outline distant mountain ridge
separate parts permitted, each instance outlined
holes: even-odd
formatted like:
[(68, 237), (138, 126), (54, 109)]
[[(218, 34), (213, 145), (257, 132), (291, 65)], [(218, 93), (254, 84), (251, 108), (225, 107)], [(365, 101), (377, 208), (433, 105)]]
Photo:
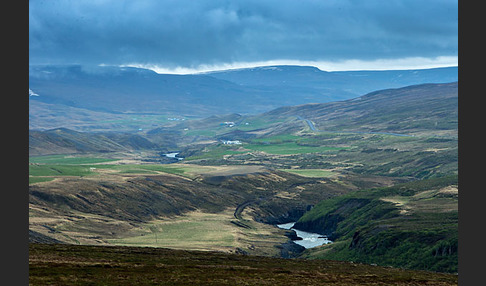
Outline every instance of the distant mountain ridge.
[(457, 67), (403, 71), (372, 71), (326, 72), (313, 67), (293, 66), (275, 66), (184, 75), (158, 74), (150, 70), (137, 68), (105, 66), (29, 66), (29, 94), (37, 94), (29, 97), (30, 105), (39, 102), (67, 108), (77, 108), (114, 114), (174, 114), (199, 117), (206, 117), (216, 114), (238, 113), (243, 114), (255, 114), (268, 111), (283, 106), (290, 106), (311, 103), (320, 103), (350, 99), (375, 90), (400, 87), (413, 84), (428, 83), (441, 83), (457, 81)]
[(424, 69), (404, 70), (386, 70), (336, 71), (330, 72), (324, 71), (312, 66), (295, 66), (283, 65), (281, 66), (269, 66), (211, 72), (203, 73), (213, 77), (226, 80), (243, 85), (302, 87), (311, 87), (326, 90), (346, 90), (359, 96), (380, 89), (392, 88), (425, 83), (440, 83), (453, 82), (458, 80), (458, 67), (451, 67)]

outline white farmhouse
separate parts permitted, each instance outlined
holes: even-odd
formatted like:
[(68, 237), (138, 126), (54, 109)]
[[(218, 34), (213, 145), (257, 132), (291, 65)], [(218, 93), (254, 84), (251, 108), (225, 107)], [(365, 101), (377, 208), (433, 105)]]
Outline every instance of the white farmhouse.
[(237, 140), (221, 140), (221, 142), (225, 145), (241, 145), (242, 143), (241, 141)]

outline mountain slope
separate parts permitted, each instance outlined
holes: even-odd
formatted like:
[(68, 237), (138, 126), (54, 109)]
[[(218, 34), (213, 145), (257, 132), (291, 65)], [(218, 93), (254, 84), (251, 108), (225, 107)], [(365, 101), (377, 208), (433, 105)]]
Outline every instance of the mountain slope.
[[(282, 106), (290, 106), (311, 103), (322, 103), (350, 99), (371, 91), (420, 83), (457, 81), (457, 67), (438, 69), (407, 71), (353, 72), (325, 72), (313, 67), (285, 66), (268, 67), (201, 74), (183, 75), (158, 74), (149, 70), (137, 68), (101, 66), (29, 66), (29, 97), (31, 125), (41, 129), (47, 124), (52, 128), (58, 114), (66, 118), (74, 109), (79, 120), (90, 120), (82, 113), (83, 109), (88, 113), (97, 112), (95, 116), (112, 118), (116, 115), (143, 114), (175, 115), (194, 117), (206, 117), (218, 114), (238, 113), (243, 114), (256, 114), (269, 111)], [(37, 109), (35, 103), (50, 104), (49, 108)], [(45, 121), (45, 116), (49, 116), (50, 121)], [(87, 122), (95, 126), (97, 122)]]
[[(230, 81), (245, 86), (263, 86), (277, 88), (285, 87), (287, 89), (306, 89), (326, 95), (333, 101), (346, 99), (381, 89), (394, 88), (425, 83), (442, 83), (458, 81), (457, 71), (457, 67), (437, 68), (417, 70), (361, 71), (347, 71), (327, 72), (311, 66), (265, 66), (260, 67), (204, 73), (213, 77)], [(328, 102), (323, 100), (318, 102)]]
[(444, 286), (457, 285), (458, 275), (388, 268), (337, 261), (306, 261), (295, 259), (282, 259), (211, 252), (174, 250), (161, 248), (135, 247), (111, 247), (67, 245), (29, 244), (29, 285), (122, 285), (286, 285), (365, 285), (440, 285)]
[[(208, 138), (212, 134), (218, 138), (246, 139), (256, 137), (262, 138), (281, 134), (298, 133), (304, 130), (315, 132), (323, 131), (360, 133), (390, 133), (407, 136), (417, 135), (457, 137), (458, 127), (458, 82), (450, 83), (413, 85), (400, 88), (375, 91), (359, 97), (342, 101), (309, 104), (281, 107), (261, 114), (251, 115), (229, 114), (225, 116), (212, 116), (204, 119), (183, 121), (170, 127), (158, 128), (167, 132), (171, 130), (181, 133), (185, 129), (191, 130), (186, 134), (206, 134)], [(231, 129), (223, 123), (228, 121), (233, 122)]]
[(438, 134), (457, 135), (458, 113), (458, 82), (453, 83), (416, 85), (399, 88), (376, 91), (354, 99), (329, 103), (311, 104), (289, 107), (284, 107), (267, 112), (266, 116), (281, 117), (298, 116), (312, 121), (317, 129), (321, 131), (351, 131), (374, 132), (390, 132), (406, 134), (415, 134), (432, 131)]
[(457, 272), (458, 262), (458, 187), (457, 175), (440, 178), (430, 179), (401, 184), (391, 187), (357, 191), (346, 195), (321, 202), (308, 212), (295, 224), (295, 228), (329, 235), (335, 243), (318, 249), (308, 250), (306, 256), (314, 258), (349, 260), (359, 262), (444, 272)]
[[(249, 108), (254, 105), (246, 99), (245, 95), (248, 91), (233, 83), (202, 75), (162, 75), (149, 70), (133, 68), (99, 67), (69, 66), (29, 66), (29, 87), (39, 95), (30, 99), (48, 103), (114, 113), (149, 113), (163, 114), (172, 113), (194, 115), (224, 113), (233, 102)], [(265, 103), (265, 98), (258, 99)]]
[(54, 130), (40, 131), (29, 130), (29, 156), (56, 154), (67, 154), (93, 152), (107, 152), (126, 151), (144, 149), (155, 149), (157, 145), (138, 135), (118, 133), (89, 133), (79, 132), (64, 128), (52, 129)]

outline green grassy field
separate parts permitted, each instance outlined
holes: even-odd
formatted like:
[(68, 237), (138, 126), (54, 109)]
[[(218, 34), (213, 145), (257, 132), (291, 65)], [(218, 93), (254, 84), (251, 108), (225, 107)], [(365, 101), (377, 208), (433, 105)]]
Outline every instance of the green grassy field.
[(67, 155), (49, 155), (47, 156), (41, 156), (29, 157), (29, 163), (44, 164), (73, 164), (77, 165), (82, 164), (90, 164), (103, 163), (108, 162), (117, 161), (117, 159), (112, 159), (96, 157), (79, 156)]
[(297, 140), (301, 140), (302, 138), (303, 137), (291, 134), (281, 134), (283, 135), (278, 135), (262, 138), (252, 139), (251, 142), (256, 143), (265, 143), (263, 142), (270, 143), (276, 143), (289, 142), (293, 142)]
[(81, 177), (90, 176), (100, 176), (100, 171), (107, 170), (115, 171), (120, 174), (155, 174), (161, 172), (193, 177), (193, 175), (185, 173), (187, 170), (196, 168), (190, 166), (186, 168), (172, 165), (152, 164), (104, 164), (117, 161), (118, 159), (103, 158), (94, 156), (72, 155), (50, 155), (48, 156), (38, 156), (29, 158), (29, 184), (51, 181), (56, 177), (71, 176)]
[(251, 144), (244, 146), (245, 148), (254, 151), (258, 151), (278, 155), (304, 154), (307, 153), (316, 153), (332, 151), (337, 151), (347, 149), (346, 147), (336, 147), (320, 146), (316, 147), (312, 146), (306, 146), (300, 145), (294, 142), (282, 142), (284, 143), (270, 144)]
[(327, 170), (317, 169), (279, 169), (279, 170), (295, 174), (306, 177), (329, 177), (334, 175), (335, 173), (331, 171)]
[(227, 250), (235, 246), (235, 238), (232, 233), (233, 228), (226, 217), (227, 216), (214, 214), (189, 215), (185, 218), (177, 218), (165, 221), (153, 221), (144, 225), (140, 229), (126, 234), (125, 238), (108, 240), (108, 242), (116, 245), (166, 247), (166, 248), (181, 249), (206, 250), (218, 248), (221, 250)]
[(45, 182), (53, 179), (53, 177), (72, 176), (80, 177), (91, 176), (100, 176), (104, 169), (114, 171), (119, 174), (156, 174), (160, 172), (180, 175), (192, 178), (196, 175), (192, 172), (199, 170), (194, 166), (190, 166), (184, 167), (172, 165), (140, 164), (126, 164), (122, 165), (108, 164), (99, 164), (93, 165), (85, 164), (79, 165), (73, 164), (69, 165), (61, 164), (41, 164), (37, 165), (29, 165), (29, 183)]
[(191, 161), (191, 160), (210, 159), (220, 159), (224, 156), (226, 155), (230, 155), (246, 153), (245, 151), (236, 149), (239, 147), (226, 146), (224, 145), (215, 145), (207, 148), (196, 154), (186, 158), (186, 160)]
[(226, 155), (232, 155), (243, 154), (253, 152), (264, 152), (273, 155), (293, 155), (315, 153), (319, 153), (336, 152), (352, 148), (348, 146), (324, 145), (311, 145), (305, 143), (313, 139), (311, 138), (303, 138), (299, 136), (287, 134), (288, 135), (280, 135), (267, 138), (253, 139), (240, 145), (223, 145), (219, 143), (205, 148), (205, 149), (185, 159), (187, 160), (212, 159), (220, 159)]
[(279, 244), (286, 242), (287, 238), (281, 234), (279, 230), (271, 226), (260, 223), (252, 222), (248, 222), (251, 228), (242, 228), (232, 223), (234, 219), (232, 210), (219, 213), (214, 213), (190, 212), (182, 216), (164, 220), (153, 220), (130, 232), (124, 234), (122, 238), (114, 239), (108, 239), (107, 242), (116, 245), (162, 247), (174, 249), (199, 250), (216, 250), (226, 252), (230, 252), (237, 248), (242, 248), (247, 249), (250, 242), (253, 246), (251, 251), (257, 252), (261, 255), (265, 253), (270, 256), (279, 256), (279, 250), (273, 246)]
[[(224, 166), (220, 167), (214, 166), (201, 166), (194, 164), (105, 164), (101, 162), (110, 162), (100, 158), (64, 158), (61, 156), (52, 156), (52, 158), (45, 158), (42, 160), (37, 159), (36, 162), (54, 162), (52, 163), (31, 163), (29, 166), (29, 184), (52, 181), (54, 178), (67, 176), (84, 177), (97, 177), (101, 178), (109, 174), (112, 176), (128, 174), (137, 175), (154, 175), (162, 173), (174, 174), (188, 178), (193, 179), (203, 174), (234, 174), (254, 172), (260, 169), (256, 166)], [(72, 164), (61, 164), (58, 162), (66, 162), (66, 160)]]
[(158, 172), (170, 173), (171, 174), (185, 175), (190, 168), (182, 167), (180, 165), (158, 164), (130, 164), (118, 165), (103, 164), (94, 166), (98, 169), (112, 170), (117, 171), (120, 173), (150, 173), (155, 174)]
[(80, 176), (80, 177), (94, 174), (90, 167), (85, 165), (74, 165), (52, 164), (45, 164), (41, 165), (29, 165), (29, 175), (34, 177), (45, 176)]
[(376, 134), (319, 132), (315, 134), (283, 134), (262, 138), (244, 140), (242, 145), (225, 146), (219, 145), (207, 146), (204, 151), (195, 152), (186, 160), (199, 159), (204, 159), (206, 165), (233, 164), (264, 164), (277, 169), (294, 169), (296, 165), (302, 169), (327, 169), (339, 172), (345, 170), (360, 174), (402, 177), (426, 178), (457, 174), (458, 164), (458, 156), (457, 139), (451, 138), (440, 138), (424, 136), (404, 137), (382, 134)]

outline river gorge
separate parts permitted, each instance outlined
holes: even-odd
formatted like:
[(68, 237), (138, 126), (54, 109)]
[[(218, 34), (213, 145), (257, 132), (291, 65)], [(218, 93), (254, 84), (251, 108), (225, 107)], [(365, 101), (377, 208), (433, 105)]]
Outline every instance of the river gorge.
[(293, 228), (295, 222), (289, 222), (291, 223), (279, 224), (276, 226), (282, 229), (291, 230), (292, 230), (296, 232), (297, 237), (302, 238), (298, 240), (293, 240), (293, 242), (306, 248), (311, 248), (319, 246), (330, 243), (332, 243), (325, 235), (314, 233), (307, 232), (303, 231)]

